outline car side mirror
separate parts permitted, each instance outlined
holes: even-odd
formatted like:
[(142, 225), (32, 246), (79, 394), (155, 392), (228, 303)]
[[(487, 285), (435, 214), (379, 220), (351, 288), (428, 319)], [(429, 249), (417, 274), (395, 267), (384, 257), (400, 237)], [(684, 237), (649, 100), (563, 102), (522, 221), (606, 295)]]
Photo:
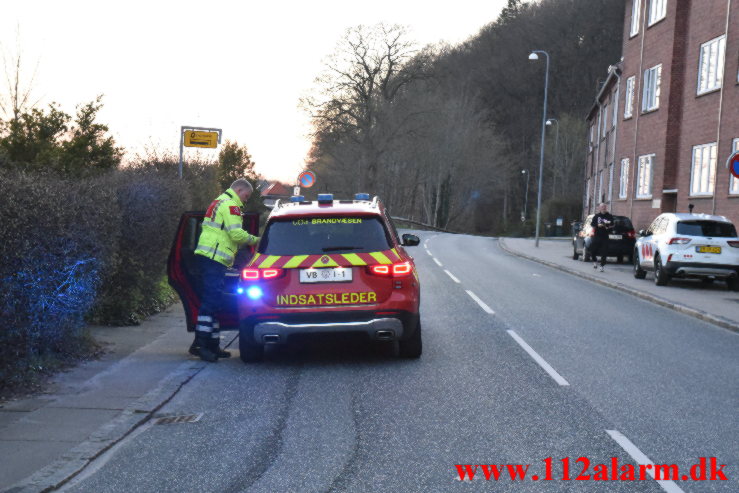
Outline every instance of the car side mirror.
[(411, 234), (403, 234), (402, 237), (402, 245), (405, 246), (417, 246), (420, 242), (420, 238), (415, 235)]
[(639, 230), (638, 234), (641, 236), (647, 236), (647, 234), (645, 230), (644, 229), (640, 229), (642, 230)]

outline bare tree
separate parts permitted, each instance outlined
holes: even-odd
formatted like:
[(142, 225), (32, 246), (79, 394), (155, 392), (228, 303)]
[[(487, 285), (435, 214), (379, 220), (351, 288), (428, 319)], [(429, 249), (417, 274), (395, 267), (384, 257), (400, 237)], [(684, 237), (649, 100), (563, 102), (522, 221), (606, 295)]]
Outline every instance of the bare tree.
[(7, 119), (17, 120), (21, 114), (30, 110), (37, 105), (40, 99), (34, 101), (32, 98), (33, 88), (38, 69), (39, 62), (37, 61), (30, 77), (26, 82), (23, 77), (24, 58), (21, 47), (19, 30), (17, 27), (16, 38), (16, 47), (14, 55), (8, 54), (4, 48), (2, 51), (2, 56), (5, 79), (7, 90), (7, 94), (0, 93), (0, 110)]

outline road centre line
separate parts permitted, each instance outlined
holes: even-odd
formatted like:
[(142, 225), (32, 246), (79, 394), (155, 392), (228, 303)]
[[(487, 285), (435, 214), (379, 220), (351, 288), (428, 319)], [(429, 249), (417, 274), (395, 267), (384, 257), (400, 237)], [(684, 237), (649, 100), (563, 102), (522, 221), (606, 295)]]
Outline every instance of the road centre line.
[[(457, 278), (449, 271), (445, 269), (446, 274), (455, 282), (457, 283), (461, 283), (461, 281)], [(441, 265), (440, 263), (439, 265)]]
[[(628, 453), (637, 464), (644, 465), (652, 465), (647, 470), (648, 474), (654, 479), (655, 478), (654, 463), (643, 453), (630, 440), (617, 430), (605, 430), (611, 437), (615, 441)], [(684, 493), (682, 489), (675, 483), (671, 480), (656, 480), (663, 490), (669, 493)]]
[(514, 331), (509, 329), (507, 331), (512, 338), (549, 374), (560, 386), (569, 386), (569, 383), (547, 362)]
[(442, 263), (437, 259), (434, 257), (432, 257), (434, 261), (439, 267), (443, 267)]
[(427, 249), (425, 249), (426, 253), (430, 256), (433, 256), (431, 252)]
[(476, 301), (484, 311), (490, 314), (494, 315), (495, 313), (494, 311), (470, 290), (466, 290), (467, 294), (475, 301)]

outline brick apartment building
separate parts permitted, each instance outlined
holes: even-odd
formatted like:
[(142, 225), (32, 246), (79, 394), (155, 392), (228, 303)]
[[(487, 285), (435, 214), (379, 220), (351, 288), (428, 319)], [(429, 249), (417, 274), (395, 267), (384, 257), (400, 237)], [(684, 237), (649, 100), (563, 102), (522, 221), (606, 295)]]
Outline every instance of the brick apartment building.
[(609, 67), (607, 77), (588, 116), (589, 142), (585, 176), (584, 216), (593, 212), (599, 202), (609, 203), (613, 214), (629, 216), (637, 229), (646, 228), (660, 212), (688, 212), (689, 204), (695, 205), (693, 212), (725, 215), (739, 226), (739, 180), (731, 175), (725, 164), (733, 150), (739, 150), (739, 0), (626, 0), (622, 61)]

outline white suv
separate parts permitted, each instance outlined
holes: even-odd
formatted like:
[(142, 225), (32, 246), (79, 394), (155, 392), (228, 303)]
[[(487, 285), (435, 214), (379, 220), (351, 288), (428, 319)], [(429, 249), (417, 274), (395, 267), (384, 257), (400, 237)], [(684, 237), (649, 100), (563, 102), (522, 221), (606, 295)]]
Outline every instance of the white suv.
[(639, 232), (641, 236), (636, 242), (633, 258), (634, 262), (634, 276), (639, 279), (643, 279), (648, 271), (654, 271), (656, 285), (666, 285), (672, 277), (699, 278), (711, 283), (715, 278), (725, 280), (729, 289), (739, 290), (739, 240), (735, 226), (724, 216), (682, 213), (664, 213), (657, 217), (647, 229)]

